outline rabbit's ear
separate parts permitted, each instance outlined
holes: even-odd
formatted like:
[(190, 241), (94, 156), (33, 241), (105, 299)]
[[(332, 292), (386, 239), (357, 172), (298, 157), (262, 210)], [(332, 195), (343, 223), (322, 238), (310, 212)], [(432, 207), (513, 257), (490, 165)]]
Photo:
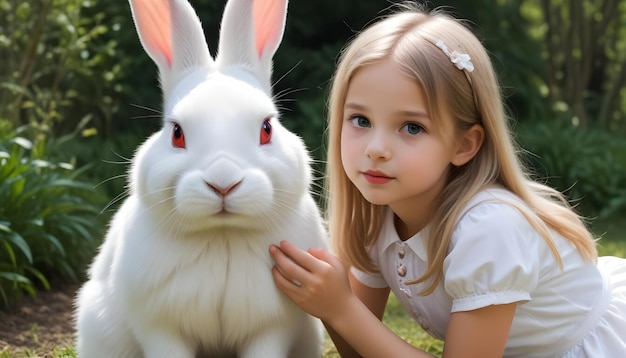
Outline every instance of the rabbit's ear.
[(224, 11), (221, 27), (218, 56), (217, 61), (221, 68), (230, 65), (241, 65), (254, 74), (258, 78), (269, 93), (271, 88), (272, 59), (282, 40), (286, 19), (288, 0), (229, 0)]
[(187, 70), (198, 67), (213, 67), (213, 61), (211, 57), (200, 21), (195, 12), (187, 0), (129, 0), (134, 21), (141, 42), (146, 52), (158, 66), (163, 93), (167, 93), (175, 81)]

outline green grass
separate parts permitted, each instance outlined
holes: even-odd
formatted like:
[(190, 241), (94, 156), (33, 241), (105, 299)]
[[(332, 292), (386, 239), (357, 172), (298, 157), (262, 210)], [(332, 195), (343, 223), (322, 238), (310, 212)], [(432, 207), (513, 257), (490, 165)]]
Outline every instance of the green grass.
[(600, 256), (616, 256), (626, 258), (626, 241), (618, 242), (619, 241), (600, 240), (598, 248)]
[(36, 358), (76, 358), (76, 353), (72, 347), (55, 347), (52, 352), (45, 352), (39, 349), (33, 350), (26, 350), (22, 352), (18, 353), (13, 353), (7, 350), (0, 351), (0, 358), (25, 358), (29, 357)]

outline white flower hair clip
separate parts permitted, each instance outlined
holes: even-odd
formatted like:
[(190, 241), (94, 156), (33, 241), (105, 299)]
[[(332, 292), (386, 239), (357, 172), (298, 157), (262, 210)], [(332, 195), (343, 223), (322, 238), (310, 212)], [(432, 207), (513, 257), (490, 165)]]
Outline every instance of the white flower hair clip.
[(471, 58), (468, 54), (460, 53), (455, 50), (450, 52), (443, 40), (436, 41), (436, 46), (440, 48), (450, 59), (451, 62), (460, 70), (467, 70), (467, 72), (473, 72), (474, 66), (472, 62), (471, 63)]

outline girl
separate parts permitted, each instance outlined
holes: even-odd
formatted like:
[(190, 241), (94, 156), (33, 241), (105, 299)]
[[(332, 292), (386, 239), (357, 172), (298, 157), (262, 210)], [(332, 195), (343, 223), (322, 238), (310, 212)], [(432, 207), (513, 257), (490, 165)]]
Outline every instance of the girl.
[(445, 341), (443, 357), (626, 357), (626, 260), (615, 258), (597, 258), (594, 240), (582, 221), (556, 191), (530, 180), (520, 164), (507, 125), (496, 77), (486, 50), (468, 29), (443, 13), (430, 13), (409, 6), (364, 30), (344, 51), (334, 78), (330, 101), (328, 162), (329, 226), (336, 256), (317, 248), (304, 252), (286, 242), (269, 249), (276, 263), (273, 272), (275, 284), (304, 310), (322, 319), (342, 356), (391, 357), (420, 357), (429, 355), (408, 344), (385, 327), (381, 320), (390, 290), (418, 323), (432, 335)]

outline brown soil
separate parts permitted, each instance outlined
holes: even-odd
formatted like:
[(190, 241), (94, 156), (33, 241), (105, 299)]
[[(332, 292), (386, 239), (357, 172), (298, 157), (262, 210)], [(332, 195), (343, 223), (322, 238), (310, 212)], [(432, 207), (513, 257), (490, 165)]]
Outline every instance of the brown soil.
[(72, 347), (74, 338), (74, 330), (72, 313), (74, 296), (78, 287), (77, 285), (70, 285), (48, 291), (42, 291), (38, 293), (36, 298), (25, 296), (15, 305), (0, 311), (0, 353), (7, 351), (14, 353), (24, 352), (26, 350), (35, 351), (39, 354), (35, 357), (52, 357), (50, 353), (56, 348)]

